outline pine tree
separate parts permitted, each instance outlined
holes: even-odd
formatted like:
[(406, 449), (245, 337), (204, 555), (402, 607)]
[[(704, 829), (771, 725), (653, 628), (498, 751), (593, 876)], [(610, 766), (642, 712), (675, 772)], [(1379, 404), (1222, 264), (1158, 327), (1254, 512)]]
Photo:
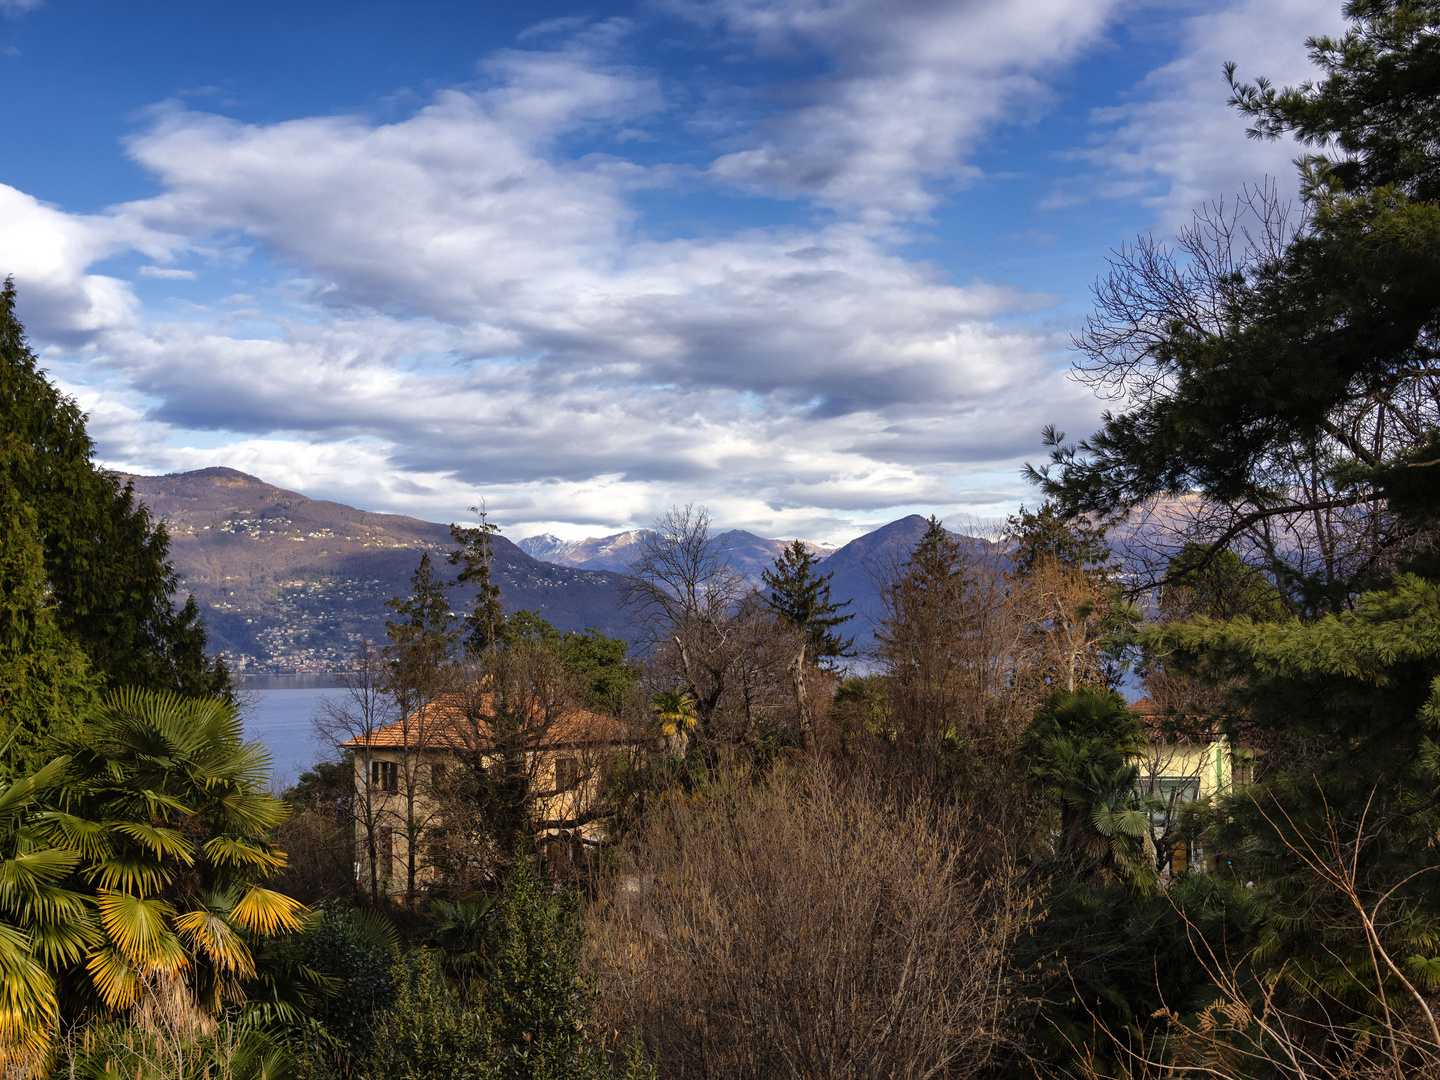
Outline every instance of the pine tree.
[(1307, 617), (1344, 610), (1410, 552), (1427, 547), (1435, 522), (1392, 513), (1391, 498), (1440, 504), (1440, 405), (1435, 393), (1440, 269), (1440, 144), (1434, 136), (1440, 89), (1440, 2), (1357, 0), (1346, 7), (1353, 26), (1341, 39), (1310, 42), (1321, 79), (1281, 90), (1262, 78), (1248, 85), (1231, 79), (1232, 103), (1252, 120), (1254, 137), (1297, 136), (1311, 149), (1300, 163), (1306, 218), (1297, 222), (1270, 192), (1254, 195), (1237, 209), (1257, 212), (1246, 230), (1225, 211), (1202, 212), (1178, 240), (1179, 253), (1145, 239), (1114, 254), (1111, 273), (1096, 286), (1096, 310), (1077, 344), (1084, 357), (1076, 374), (1126, 407), (1106, 414), (1100, 431), (1072, 446), (1050, 428), (1051, 465), (1031, 473), (1066, 513), (1123, 514), (1161, 496), (1185, 497), (1194, 513), (1181, 533), (1215, 551), (1230, 547), (1265, 556), (1267, 571)]
[(769, 591), (766, 603), (786, 623), (805, 633), (810, 663), (853, 655), (853, 638), (843, 638), (833, 630), (855, 616), (841, 613), (852, 601), (833, 602), (830, 583), (834, 573), (821, 575), (814, 573), (819, 560), (798, 538), (778, 556), (772, 569), (762, 570), (762, 578)]

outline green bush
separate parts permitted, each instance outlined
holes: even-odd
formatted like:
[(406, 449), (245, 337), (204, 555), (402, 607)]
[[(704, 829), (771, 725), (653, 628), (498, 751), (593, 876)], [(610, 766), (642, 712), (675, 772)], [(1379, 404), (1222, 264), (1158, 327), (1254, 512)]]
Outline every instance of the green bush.
[(469, 1008), (456, 992), (447, 990), (429, 952), (418, 951), (409, 964), (397, 963), (392, 971), (395, 989), (394, 1003), (375, 1026), (374, 1048), (367, 1073), (369, 1080), (496, 1080), (503, 1075), (495, 1048), (490, 1018), (479, 1008)]
[(640, 1045), (632, 1043), (618, 1074), (612, 1072), (594, 1022), (595, 988), (581, 970), (581, 931), (577, 917), (578, 899), (572, 890), (557, 890), (539, 878), (532, 859), (517, 860), (493, 915), (494, 951), (488, 965), (488, 979), (447, 987), (431, 950), (420, 949), (391, 969), (394, 1002), (373, 1027), (373, 1049), (367, 1059), (366, 1080), (612, 1080), (653, 1080), (655, 1073)]

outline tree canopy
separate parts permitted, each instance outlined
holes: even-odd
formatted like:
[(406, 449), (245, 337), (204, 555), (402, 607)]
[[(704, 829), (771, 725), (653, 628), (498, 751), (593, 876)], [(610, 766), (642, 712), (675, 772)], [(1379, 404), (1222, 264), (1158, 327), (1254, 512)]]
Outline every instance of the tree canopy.
[(1070, 514), (1124, 515), (1165, 496), (1198, 496), (1204, 507), (1180, 541), (1202, 543), (1212, 553), (1239, 542), (1259, 556), (1303, 611), (1338, 611), (1414, 548), (1427, 523), (1390, 507), (1392, 490), (1412, 505), (1435, 504), (1440, 486), (1434, 435), (1440, 415), (1440, 144), (1435, 137), (1435, 88), (1440, 85), (1440, 4), (1358, 0), (1347, 8), (1353, 27), (1342, 39), (1310, 42), (1322, 80), (1280, 90), (1262, 79), (1250, 84), (1232, 81), (1232, 103), (1252, 120), (1255, 137), (1297, 136), (1313, 149), (1299, 161), (1305, 204), (1297, 215), (1265, 187), (1200, 213), (1174, 249), (1144, 239), (1114, 254), (1111, 273), (1096, 286), (1097, 307), (1078, 341), (1080, 375), (1104, 394), (1125, 399), (1125, 408), (1107, 413), (1101, 430), (1074, 445), (1050, 429), (1051, 464), (1030, 474)]
[(225, 665), (205, 656), (206, 630), (193, 598), (177, 609), (173, 599), (180, 581), (169, 561), (166, 529), (135, 501), (133, 491), (93, 462), (94, 448), (78, 406), (54, 387), (39, 368), (16, 312), (16, 289), (8, 278), (0, 295), (0, 560), (4, 586), (0, 609), (0, 738), (15, 736), (8, 768), (37, 768), (37, 741), (83, 708), (101, 683), (205, 696), (230, 693)]

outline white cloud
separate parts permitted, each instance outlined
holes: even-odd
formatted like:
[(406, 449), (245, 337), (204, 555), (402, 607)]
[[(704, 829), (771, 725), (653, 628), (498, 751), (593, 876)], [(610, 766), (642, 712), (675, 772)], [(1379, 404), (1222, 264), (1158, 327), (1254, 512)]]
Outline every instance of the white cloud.
[(22, 315), (31, 333), (48, 340), (78, 344), (98, 330), (134, 321), (137, 305), (129, 284), (114, 277), (85, 273), (92, 264), (124, 250), (139, 249), (154, 257), (165, 255), (175, 240), (109, 215), (84, 216), (68, 214), (7, 185), (0, 184), (0, 275), (13, 275), (22, 295)]
[(999, 122), (1020, 120), (1050, 100), (1050, 79), (1103, 34), (1120, 0), (780, 0), (672, 0), (665, 7), (704, 25), (717, 26), (753, 43), (763, 54), (807, 56), (819, 52), (829, 59), (830, 71), (777, 88), (778, 112), (760, 126), (747, 146), (718, 158), (709, 169), (713, 177), (751, 191), (783, 197), (810, 197), (873, 220), (926, 214), (938, 202), (937, 190), (974, 175), (964, 159)]
[[(608, 530), (646, 522), (672, 500), (700, 499), (726, 523), (829, 540), (898, 506), (930, 506), (944, 513), (999, 500), (993, 474), (1034, 453), (1043, 422), (1088, 428), (1096, 411), (1087, 394), (1054, 371), (1059, 338), (1026, 322), (1051, 302), (1014, 288), (953, 284), (943, 272), (894, 253), (894, 233), (854, 219), (828, 226), (749, 229), (702, 239), (657, 239), (635, 229), (634, 190), (667, 174), (607, 156), (568, 157), (561, 140), (576, 133), (624, 132), (667, 107), (652, 76), (610, 62), (610, 45), (626, 28), (614, 21), (585, 29), (553, 50), (499, 52), (487, 61), (483, 86), (445, 90), (411, 117), (383, 124), (352, 115), (250, 125), (169, 105), (129, 144), (132, 157), (156, 176), (163, 193), (95, 217), (71, 216), (0, 188), (0, 220), (31, 224), (0, 244), (23, 263), (22, 315), (52, 347), (45, 359), (78, 393), (108, 460), (145, 472), (226, 464), (317, 495), (448, 519), (483, 491), (507, 520), (589, 523)], [(838, 73), (767, 130), (760, 145), (801, 164), (831, 152), (805, 132), (828, 123), (840, 156), (828, 178), (792, 190), (881, 212), (919, 213), (930, 205), (926, 184), (949, 173), (988, 124), (1043, 95), (1044, 56), (1058, 64), (1098, 33), (1109, 5), (1038, 0), (1022, 15), (995, 3), (884, 8), (856, 3), (774, 9), (790, 20), (772, 34), (757, 9), (735, 3), (720, 12), (734, 30), (775, 49), (783, 36), (834, 51)], [(139, 275), (181, 279), (173, 260), (245, 271), (244, 293), (230, 279), (182, 322), (141, 310), (126, 282), (87, 273), (93, 264), (131, 248), (156, 261)], [(787, 184), (736, 164), (732, 177)], [(879, 35), (875, 58), (862, 55), (869, 32)]]
[(1231, 199), (1246, 185), (1256, 186), (1267, 177), (1292, 197), (1296, 191), (1293, 159), (1301, 149), (1291, 141), (1257, 141), (1245, 137), (1246, 120), (1226, 104), (1229, 95), (1222, 66), (1232, 60), (1238, 64), (1237, 77), (1248, 82), (1263, 74), (1279, 85), (1294, 84), (1316, 76), (1304, 43), (1308, 37), (1341, 32), (1346, 24), (1336, 0), (1238, 0), (1217, 10), (1206, 10), (1181, 21), (1179, 56), (1151, 72), (1133, 91), (1133, 101), (1098, 111), (1095, 118), (1102, 131), (1084, 155), (1102, 175), (1101, 194), (1123, 200), (1145, 199), (1167, 231), (1188, 222), (1191, 210), (1223, 195)]

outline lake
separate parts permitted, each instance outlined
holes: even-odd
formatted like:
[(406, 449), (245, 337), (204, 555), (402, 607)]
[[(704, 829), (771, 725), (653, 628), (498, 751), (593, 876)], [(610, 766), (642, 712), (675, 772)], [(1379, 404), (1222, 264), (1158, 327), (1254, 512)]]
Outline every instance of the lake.
[(247, 738), (262, 741), (271, 751), (276, 788), (282, 789), (297, 780), (300, 774), (322, 757), (334, 757), (334, 751), (328, 744), (323, 747), (316, 741), (311, 721), (326, 699), (339, 700), (345, 693), (331, 677), (311, 675), (293, 676), (251, 677), (243, 681), (241, 689), (246, 705), (244, 712), (244, 729)]

